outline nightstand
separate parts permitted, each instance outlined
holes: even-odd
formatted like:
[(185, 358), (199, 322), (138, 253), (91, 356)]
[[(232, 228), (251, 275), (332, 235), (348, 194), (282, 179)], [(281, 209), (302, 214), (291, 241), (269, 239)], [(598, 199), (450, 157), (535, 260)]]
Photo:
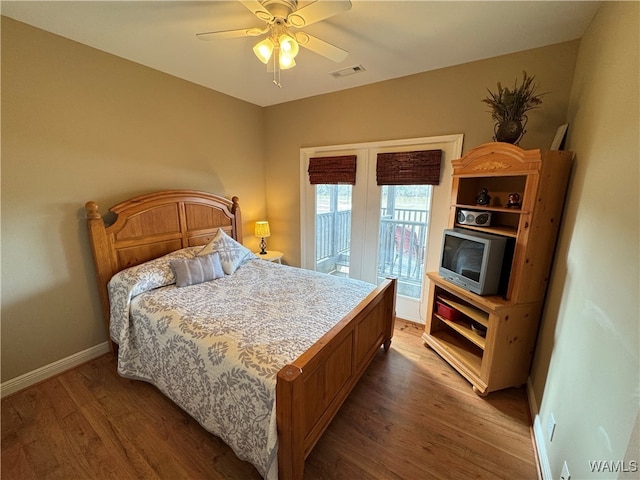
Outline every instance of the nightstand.
[(262, 255), (258, 252), (255, 252), (256, 256), (261, 259), (267, 261), (276, 262), (282, 264), (281, 260), (284, 252), (276, 251), (271, 250), (273, 251), (267, 251), (267, 253)]

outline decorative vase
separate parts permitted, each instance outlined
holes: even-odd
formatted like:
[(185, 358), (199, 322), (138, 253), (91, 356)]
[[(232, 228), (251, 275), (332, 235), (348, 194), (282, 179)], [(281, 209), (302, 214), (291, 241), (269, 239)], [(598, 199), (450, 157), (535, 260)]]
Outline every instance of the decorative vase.
[(504, 142), (512, 144), (517, 144), (525, 132), (523, 123), (517, 120), (513, 120), (502, 123), (496, 123), (494, 127), (494, 140), (498, 142)]

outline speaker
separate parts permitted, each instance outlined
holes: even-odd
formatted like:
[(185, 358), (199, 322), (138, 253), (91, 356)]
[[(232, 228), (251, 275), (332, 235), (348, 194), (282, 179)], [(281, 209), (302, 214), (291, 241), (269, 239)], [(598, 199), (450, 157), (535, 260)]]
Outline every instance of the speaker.
[(464, 210), (460, 209), (462, 210), (458, 210), (457, 216), (457, 220), (459, 224), (464, 225), (485, 226), (489, 226), (491, 222), (491, 212), (479, 211)]

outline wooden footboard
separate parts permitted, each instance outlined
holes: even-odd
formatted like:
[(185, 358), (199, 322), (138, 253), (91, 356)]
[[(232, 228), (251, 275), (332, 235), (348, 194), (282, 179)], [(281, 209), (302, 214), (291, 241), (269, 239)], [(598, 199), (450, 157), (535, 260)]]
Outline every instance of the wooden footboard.
[(374, 357), (381, 344), (388, 351), (394, 330), (396, 279), (387, 279), (347, 316), (294, 362), (279, 371), (276, 389), (276, 404), (279, 444), (278, 459), (280, 480), (303, 480), (304, 461)]

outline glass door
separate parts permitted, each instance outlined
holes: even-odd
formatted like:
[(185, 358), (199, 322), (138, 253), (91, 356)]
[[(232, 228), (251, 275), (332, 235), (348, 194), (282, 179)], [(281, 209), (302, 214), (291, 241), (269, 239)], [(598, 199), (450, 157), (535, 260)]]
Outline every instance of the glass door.
[(381, 202), (379, 228), (379, 237), (377, 279), (378, 283), (384, 278), (393, 277), (398, 279), (398, 294), (418, 300), (422, 297), (423, 274), (428, 229), (429, 209), (431, 202), (432, 187), (428, 185), (414, 185), (388, 186), (381, 186)]
[(315, 270), (334, 275), (349, 277), (351, 237), (352, 185), (316, 185), (315, 212)]

